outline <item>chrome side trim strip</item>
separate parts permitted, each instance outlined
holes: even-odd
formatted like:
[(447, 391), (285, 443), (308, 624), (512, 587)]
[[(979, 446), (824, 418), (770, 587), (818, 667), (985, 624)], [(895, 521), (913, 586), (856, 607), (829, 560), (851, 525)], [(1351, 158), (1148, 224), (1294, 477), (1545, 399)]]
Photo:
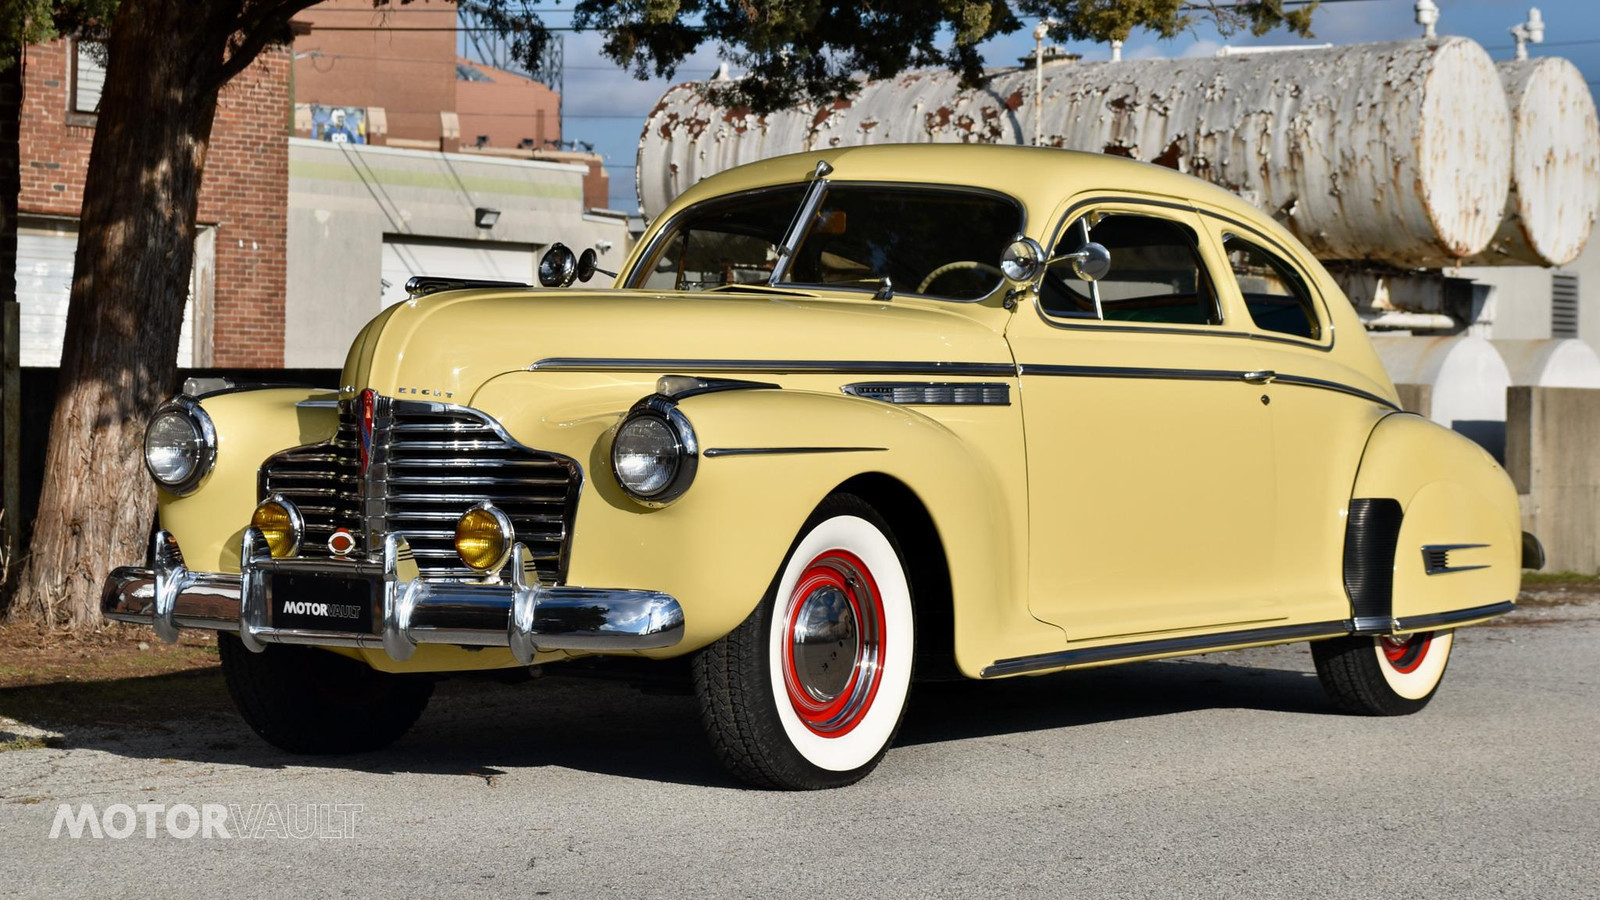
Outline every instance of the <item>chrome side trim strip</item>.
[(1181, 655), (1206, 652), (1236, 645), (1282, 643), (1311, 639), (1348, 635), (1347, 625), (1342, 620), (1299, 625), (1277, 626), (1220, 633), (1153, 640), (1063, 651), (999, 660), (982, 670), (981, 677), (994, 677), (1063, 667), (1110, 662), (1160, 654)]
[(1087, 377), (1220, 381), (1244, 381), (1247, 373), (1241, 370), (1218, 370), (1138, 367), (1074, 366), (1021, 364), (1019, 368), (1020, 374), (1059, 377)]
[(1449, 564), (1449, 553), (1454, 550), (1477, 549), (1489, 547), (1491, 545), (1478, 543), (1462, 543), (1460, 544), (1445, 544), (1423, 545), (1421, 549), (1426, 574), (1430, 576), (1454, 572), (1469, 571), (1488, 568), (1487, 564), (1479, 565), (1453, 566)]
[[(1068, 377), (1142, 378), (1153, 379), (1224, 381), (1237, 380), (1256, 383), (1262, 373), (1247, 371), (1132, 367), (1035, 365), (1023, 363), (1017, 366), (1021, 375)], [(1395, 411), (1401, 411), (1391, 400), (1346, 384), (1311, 377), (1272, 372), (1270, 380), (1274, 383), (1334, 391), (1364, 399)]]
[(714, 448), (703, 451), (702, 455), (708, 458), (731, 456), (782, 455), (862, 452), (882, 452), (888, 449), (883, 447), (797, 447), (743, 448)]
[(1433, 629), (1469, 621), (1506, 615), (1514, 611), (1517, 603), (1508, 600), (1500, 603), (1441, 613), (1420, 615), (1397, 619), (1394, 630), (1404, 632)]
[(1329, 381), (1310, 377), (1279, 373), (1274, 380), (1278, 383), (1309, 387), (1333, 391), (1347, 394), (1376, 403), (1392, 410), (1400, 411), (1400, 407), (1390, 400), (1355, 387), (1338, 382)]
[(552, 357), (538, 360), (527, 367), (529, 371), (561, 371), (584, 372), (627, 371), (671, 372), (677, 371), (848, 374), (892, 374), (978, 376), (1014, 376), (1017, 368), (1012, 364), (928, 361), (906, 362), (834, 360), (690, 359), (602, 358)]
[(860, 382), (842, 386), (841, 391), (848, 395), (899, 405), (961, 406), (970, 405), (1007, 406), (1011, 405), (1010, 384), (1002, 382)]

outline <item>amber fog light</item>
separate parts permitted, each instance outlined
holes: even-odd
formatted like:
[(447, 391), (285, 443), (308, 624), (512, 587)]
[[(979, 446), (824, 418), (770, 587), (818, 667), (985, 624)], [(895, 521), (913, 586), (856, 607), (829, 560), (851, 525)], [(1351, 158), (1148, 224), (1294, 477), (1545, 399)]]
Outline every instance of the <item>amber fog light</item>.
[(507, 515), (487, 502), (474, 507), (461, 516), (455, 530), (455, 547), (463, 563), (475, 571), (490, 572), (502, 567), (510, 554), (514, 537), (514, 529)]
[(257, 506), (251, 520), (251, 526), (261, 533), (269, 547), (272, 557), (283, 558), (294, 556), (298, 551), (304, 528), (303, 518), (294, 504), (279, 495), (274, 495)]

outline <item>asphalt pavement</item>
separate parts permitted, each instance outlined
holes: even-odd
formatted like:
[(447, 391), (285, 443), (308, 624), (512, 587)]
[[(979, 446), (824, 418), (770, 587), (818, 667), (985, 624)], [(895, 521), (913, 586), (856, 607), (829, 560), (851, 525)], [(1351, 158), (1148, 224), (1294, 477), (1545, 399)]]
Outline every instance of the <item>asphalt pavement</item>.
[[(852, 789), (796, 795), (744, 789), (726, 778), (708, 752), (690, 696), (645, 694), (623, 683), (551, 676), (519, 685), (450, 681), (409, 736), (385, 753), (334, 759), (291, 758), (264, 745), (230, 713), (213, 673), (162, 677), (157, 689), (196, 696), (194, 713), (171, 721), (65, 729), (43, 748), (0, 753), (0, 883), (8, 895), (32, 897), (213, 896), (889, 897), (1600, 898), (1600, 605), (1525, 608), (1506, 624), (1462, 631), (1441, 692), (1422, 714), (1393, 720), (1340, 715), (1322, 695), (1305, 644), (998, 682), (919, 686), (896, 746), (876, 773)], [(76, 815), (84, 804), (119, 837), (50, 833), (63, 804)], [(218, 816), (216, 834), (181, 837), (207, 809)]]

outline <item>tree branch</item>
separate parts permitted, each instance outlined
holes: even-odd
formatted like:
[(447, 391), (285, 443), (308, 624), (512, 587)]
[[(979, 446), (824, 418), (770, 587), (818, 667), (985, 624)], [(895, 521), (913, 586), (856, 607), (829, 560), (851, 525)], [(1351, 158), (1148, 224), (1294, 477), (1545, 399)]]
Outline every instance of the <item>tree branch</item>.
[(219, 88), (238, 75), (251, 65), (266, 46), (284, 35), (290, 19), (298, 13), (315, 4), (319, 0), (289, 0), (278, 4), (261, 4), (266, 10), (251, 21), (241, 19), (234, 33), (244, 35), (224, 62), (218, 74), (218, 84)]

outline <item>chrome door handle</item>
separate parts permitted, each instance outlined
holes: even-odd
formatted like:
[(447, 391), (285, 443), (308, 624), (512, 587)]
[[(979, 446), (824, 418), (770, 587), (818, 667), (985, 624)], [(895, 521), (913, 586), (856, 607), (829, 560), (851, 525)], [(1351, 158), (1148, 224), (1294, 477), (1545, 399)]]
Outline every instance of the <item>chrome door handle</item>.
[(1276, 376), (1276, 372), (1271, 370), (1261, 370), (1257, 371), (1249, 372), (1243, 374), (1243, 380), (1252, 384), (1268, 384), (1275, 380)]

